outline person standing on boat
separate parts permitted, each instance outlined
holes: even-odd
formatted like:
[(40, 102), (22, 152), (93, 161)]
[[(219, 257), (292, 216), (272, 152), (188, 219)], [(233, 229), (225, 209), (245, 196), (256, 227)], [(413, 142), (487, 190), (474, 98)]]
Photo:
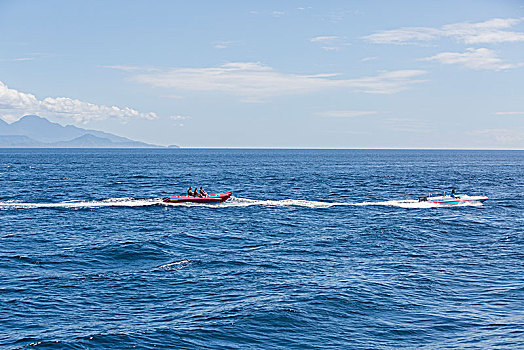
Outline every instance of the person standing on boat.
[(451, 197), (453, 198), (457, 197), (455, 195), (455, 190), (453, 189), (451, 193)]
[(200, 196), (202, 197), (206, 197), (209, 195), (202, 189), (204, 188), (200, 187)]

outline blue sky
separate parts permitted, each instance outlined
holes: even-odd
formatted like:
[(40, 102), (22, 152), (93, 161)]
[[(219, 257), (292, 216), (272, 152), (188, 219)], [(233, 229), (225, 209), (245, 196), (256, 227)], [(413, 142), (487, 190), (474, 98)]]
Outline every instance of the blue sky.
[(162, 145), (177, 144), (186, 147), (408, 148), (471, 148), (524, 149), (524, 1), (214, 1), (0, 1), (0, 117), (11, 122), (26, 114), (35, 113), (55, 122), (110, 132), (137, 140)]

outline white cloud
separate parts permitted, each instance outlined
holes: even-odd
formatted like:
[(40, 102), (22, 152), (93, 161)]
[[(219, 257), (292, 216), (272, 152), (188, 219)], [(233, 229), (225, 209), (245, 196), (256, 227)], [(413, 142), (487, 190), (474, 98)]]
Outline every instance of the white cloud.
[(4, 83), (0, 81), (0, 109), (26, 109), (32, 112), (33, 111), (39, 108), (39, 102), (34, 95), (21, 92), (13, 89), (9, 89)]
[(182, 120), (190, 119), (191, 118), (187, 116), (177, 115), (175, 116), (170, 116), (170, 119), (173, 120), (177, 121)]
[(131, 78), (136, 81), (156, 87), (204, 92), (208, 91), (219, 92), (240, 96), (250, 102), (258, 102), (262, 99), (274, 96), (304, 94), (312, 92), (335, 88), (340, 88), (367, 93), (380, 93), (384, 94), (395, 93), (407, 89), (410, 85), (423, 81), (416, 79), (427, 72), (419, 70), (404, 70), (384, 72), (374, 76), (352, 79), (341, 79), (338, 74), (320, 74), (308, 75), (278, 72), (268, 66), (252, 62), (238, 62), (224, 64), (217, 67), (201, 68), (174, 68), (161, 72), (139, 74)]
[(500, 115), (524, 115), (524, 112), (512, 111), (508, 111), (506, 112), (496, 112), (493, 114)]
[(422, 70), (399, 70), (397, 71), (385, 72), (376, 76), (345, 80), (340, 81), (339, 85), (343, 87), (353, 88), (357, 91), (368, 93), (382, 93), (386, 94), (399, 92), (407, 89), (410, 84), (424, 82), (424, 80), (418, 80), (414, 78), (427, 73)]
[(192, 119), (188, 116), (177, 115), (173, 116), (170, 116), (170, 119), (175, 121), (177, 122), (175, 126), (182, 127), (184, 126), (184, 122), (183, 124), (181, 121), (189, 119)]
[(159, 97), (171, 99), (184, 99), (184, 96), (180, 95), (160, 95)]
[(338, 51), (344, 46), (350, 45), (351, 44), (345, 42), (343, 38), (341, 38), (338, 36), (318, 36), (310, 39), (310, 42), (322, 44), (321, 48), (324, 50), (329, 51)]
[(331, 42), (338, 39), (340, 38), (337, 36), (318, 36), (310, 39), (311, 42)]
[(241, 42), (237, 41), (218, 41), (214, 43), (213, 42), (213, 47), (217, 49), (224, 49), (229, 48), (233, 46), (237, 46), (241, 44)]
[(497, 141), (499, 143), (507, 145), (516, 144), (520, 142), (524, 141), (524, 130), (520, 129), (483, 129), (481, 130), (477, 130), (473, 132), (474, 135), (483, 136), (490, 139)]
[(459, 23), (446, 25), (442, 27), (443, 35), (454, 38), (467, 44), (489, 43), (512, 42), (524, 41), (524, 33), (502, 30), (516, 25), (522, 21), (522, 19), (507, 18), (507, 19), (495, 18), (484, 22), (476, 23)]
[(468, 68), (479, 70), (496, 70), (496, 71), (520, 67), (524, 63), (513, 64), (505, 63), (498, 57), (494, 51), (486, 48), (472, 49), (474, 48), (468, 48), (466, 52), (462, 53), (454, 52), (446, 52), (440, 53), (434, 56), (423, 59), (429, 61), (437, 61), (444, 64), (461, 64)]
[(326, 51), (338, 51), (342, 48), (338, 46), (322, 46), (321, 48)]
[(332, 110), (330, 111), (326, 111), (319, 114), (325, 117), (346, 118), (353, 118), (361, 116), (372, 115), (378, 114), (380, 112), (376, 111), (368, 111), (348, 110)]
[(7, 119), (12, 120), (14, 115), (27, 114), (31, 113), (51, 115), (58, 115), (70, 117), (79, 122), (87, 122), (93, 120), (103, 120), (112, 117), (123, 119), (134, 118), (154, 119), (158, 116), (154, 113), (142, 113), (128, 107), (123, 107), (98, 105), (78, 100), (65, 97), (59, 97), (55, 98), (49, 97), (39, 100), (33, 95), (8, 88), (4, 83), (0, 81), (0, 110), (5, 111), (4, 116)]
[(423, 42), (435, 40), (445, 37), (449, 37), (457, 41), (469, 44), (490, 43), (513, 42), (524, 41), (524, 33), (504, 30), (520, 23), (524, 19), (520, 18), (495, 18), (484, 22), (472, 23), (457, 23), (445, 25), (439, 28), (423, 27), (405, 27), (398, 29), (380, 31), (362, 38), (368, 41), (379, 44), (403, 44), (417, 42)]
[(388, 118), (384, 120), (385, 126), (390, 130), (412, 133), (427, 133), (432, 132), (435, 130), (427, 121), (419, 119), (413, 118)]
[(129, 65), (104, 65), (99, 67), (111, 69), (124, 71), (126, 72), (147, 71), (157, 71), (160, 69), (153, 67), (148, 67)]
[(358, 15), (362, 14), (362, 12), (358, 10), (355, 10), (341, 9), (340, 8), (333, 11), (331, 11), (321, 18), (322, 20), (327, 21), (332, 23), (336, 23), (340, 22), (344, 20), (349, 16)]
[(436, 39), (439, 35), (439, 30), (437, 29), (420, 27), (407, 27), (398, 29), (381, 31), (377, 33), (362, 37), (366, 40), (376, 44), (404, 44), (411, 41), (428, 41)]

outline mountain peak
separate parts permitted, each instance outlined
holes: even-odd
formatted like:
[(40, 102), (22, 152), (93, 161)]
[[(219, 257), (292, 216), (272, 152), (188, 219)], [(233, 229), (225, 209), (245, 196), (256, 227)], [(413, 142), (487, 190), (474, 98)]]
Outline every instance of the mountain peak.
[(37, 115), (24, 115), (23, 117), (16, 121), (10, 124), (15, 126), (18, 125), (29, 125), (33, 124), (42, 125), (46, 124), (47, 125), (58, 126), (62, 127), (59, 124), (51, 122), (45, 118), (41, 117)]
[(21, 123), (26, 123), (33, 122), (42, 123), (44, 122), (51, 123), (51, 122), (44, 118), (37, 115), (25, 115), (18, 120), (12, 123), (12, 124)]
[[(132, 147), (136, 148), (151, 147), (160, 147), (158, 146), (131, 140), (123, 137), (101, 131), (84, 129), (73, 126), (64, 126), (50, 121), (37, 115), (24, 115), (22, 118), (10, 124), (6, 123), (5, 124), (0, 123), (0, 135), (26, 136), (36, 142), (43, 144), (39, 147), (95, 147)], [(6, 143), (11, 144), (14, 141), (5, 139)], [(18, 145), (23, 139), (17, 139)], [(6, 147), (1, 145), (0, 141), (0, 147)]]
[(23, 117), (18, 120), (48, 120), (44, 118), (37, 115), (24, 115)]

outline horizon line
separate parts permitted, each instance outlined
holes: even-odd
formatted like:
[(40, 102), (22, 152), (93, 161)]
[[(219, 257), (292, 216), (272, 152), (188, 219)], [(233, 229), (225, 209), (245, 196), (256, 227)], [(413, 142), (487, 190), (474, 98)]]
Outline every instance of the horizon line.
[(517, 148), (418, 148), (382, 147), (195, 147), (191, 146), (187, 147), (181, 146), (176, 147), (162, 146), (157, 147), (0, 147), (0, 149), (16, 149), (20, 150), (25, 149), (30, 149), (34, 150), (39, 149), (88, 149), (92, 150), (103, 149), (117, 149), (121, 150), (128, 149), (145, 149), (143, 150), (160, 149), (176, 150), (187, 149), (206, 149), (229, 150), (227, 149), (236, 150), (422, 150), (445, 150), (468, 151), (524, 151), (524, 148), (521, 149)]

